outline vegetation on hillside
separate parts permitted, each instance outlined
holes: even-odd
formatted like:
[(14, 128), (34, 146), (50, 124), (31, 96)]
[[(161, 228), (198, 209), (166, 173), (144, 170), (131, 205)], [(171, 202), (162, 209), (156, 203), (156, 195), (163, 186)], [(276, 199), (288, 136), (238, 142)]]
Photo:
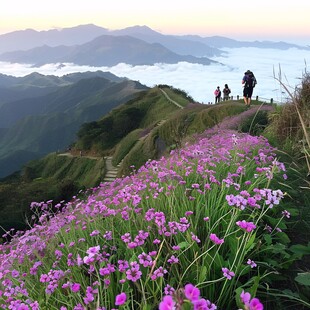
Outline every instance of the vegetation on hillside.
[(306, 161), (308, 169), (308, 175), (310, 175), (310, 74), (306, 71), (303, 76), (300, 87), (296, 88), (294, 93), (291, 93), (289, 89), (281, 82), (288, 92), (291, 98), (291, 102), (282, 106), (278, 106), (276, 111), (270, 115), (271, 124), (266, 131), (266, 136), (276, 144), (282, 146), (280, 147), (297, 159)]
[[(263, 294), (266, 290), (265, 283), (272, 287), (272, 275), (290, 265), (290, 256), (284, 261), (280, 251), (286, 244), (285, 221), (290, 211), (282, 209), (281, 202), (286, 195), (276, 188), (273, 180), (276, 175), (283, 176), (284, 166), (274, 158), (274, 150), (264, 139), (245, 135), (237, 135), (233, 132), (222, 132), (217, 135), (215, 130), (198, 136), (195, 143), (173, 153), (169, 158), (158, 161), (150, 161), (135, 174), (130, 177), (118, 180), (110, 185), (104, 184), (84, 201), (76, 201), (64, 206), (61, 212), (51, 215), (48, 204), (31, 204), (40, 216), (38, 226), (34, 226), (25, 237), (14, 237), (11, 243), (3, 246), (2, 262), (9, 262), (1, 270), (12, 270), (5, 274), (5, 284), (2, 288), (4, 297), (11, 288), (18, 293), (22, 285), (26, 298), (17, 293), (11, 293), (10, 298), (2, 297), (2, 307), (17, 304), (32, 307), (36, 305), (43, 309), (112, 309), (118, 304), (124, 309), (153, 309), (165, 295), (171, 296), (173, 303), (183, 304), (189, 309), (197, 303), (216, 304), (219, 309), (231, 309), (244, 307), (243, 303), (270, 302)], [(187, 294), (185, 285), (190, 283), (199, 289), (201, 297), (195, 297)], [(251, 293), (251, 301), (240, 298), (242, 291)], [(10, 258), (13, 251), (19, 255), (17, 260)], [(117, 297), (120, 293), (124, 297), (120, 303)], [(33, 237), (39, 247), (34, 248)]]
[(34, 201), (44, 201), (51, 200), (56, 204), (61, 201), (70, 201), (74, 195), (77, 195), (80, 190), (98, 186), (103, 178), (104, 172), (104, 160), (101, 158), (95, 159), (91, 159), (84, 157), (76, 157), (60, 156), (55, 153), (51, 153), (42, 159), (30, 162), (24, 167), (20, 174), (14, 174), (0, 183), (0, 209), (1, 219), (0, 223), (1, 227), (4, 231), (14, 228), (19, 230), (29, 228), (27, 223), (32, 214), (29, 206)]
[[(21, 169), (22, 165), (32, 159), (39, 158), (51, 152), (62, 150), (75, 141), (77, 132), (82, 123), (93, 121), (107, 114), (112, 109), (135, 97), (137, 93), (148, 88), (138, 82), (122, 79), (114, 82), (113, 75), (110, 79), (99, 76), (105, 74), (98, 72), (98, 76), (88, 77), (87, 73), (68, 79), (69, 81), (73, 79), (72, 83), (65, 83), (66, 78), (61, 79), (62, 83), (57, 88), (43, 87), (51, 90), (47, 93), (40, 95), (26, 96), (22, 99), (10, 101), (0, 106), (0, 127), (5, 128), (0, 139), (0, 178)], [(52, 76), (44, 79), (40, 75), (36, 80), (33, 75), (28, 78), (35, 85), (41, 85), (55, 80), (60, 83), (60, 79)], [(18, 88), (29, 87), (25, 78), (23, 78)]]
[[(115, 163), (122, 162), (124, 178), (120, 178), (111, 183), (103, 183), (80, 198), (75, 197), (68, 203), (38, 202), (31, 205), (36, 220), (30, 230), (23, 234), (10, 231), (3, 236), (12, 241), (2, 244), (0, 254), (0, 271), (2, 279), (0, 286), (0, 306), (4, 309), (59, 309), (63, 310), (108, 309), (265, 309), (310, 309), (310, 274), (308, 269), (309, 255), (310, 202), (309, 161), (309, 78), (306, 74), (291, 103), (275, 108), (275, 112), (257, 111), (251, 119), (240, 121), (239, 130), (253, 134), (224, 130), (218, 125), (229, 116), (236, 116), (246, 109), (243, 105), (231, 102), (214, 106), (204, 106), (193, 103), (181, 109), (167, 103), (158, 89), (143, 93), (137, 102), (131, 101), (123, 108), (113, 110), (110, 115), (97, 122), (85, 125), (80, 131), (76, 149), (86, 146), (87, 150), (103, 154), (115, 154)], [(131, 121), (120, 134), (117, 129), (133, 112), (138, 111), (137, 124)], [(111, 131), (111, 143), (106, 138), (108, 125)], [(156, 107), (144, 101), (146, 97), (156, 103)], [(145, 119), (139, 114), (142, 109), (145, 113)]]
[[(112, 149), (128, 134), (134, 130), (141, 128), (147, 128), (164, 119), (169, 117), (175, 113), (179, 108), (167, 101), (167, 100), (159, 90), (156, 87), (148, 91), (141, 92), (136, 98), (129, 100), (126, 104), (114, 109), (105, 117), (98, 121), (89, 123), (85, 123), (77, 133), (78, 139), (74, 148), (86, 150), (93, 150), (99, 153), (103, 153), (108, 152)], [(183, 102), (186, 97), (185, 94), (182, 94)]]

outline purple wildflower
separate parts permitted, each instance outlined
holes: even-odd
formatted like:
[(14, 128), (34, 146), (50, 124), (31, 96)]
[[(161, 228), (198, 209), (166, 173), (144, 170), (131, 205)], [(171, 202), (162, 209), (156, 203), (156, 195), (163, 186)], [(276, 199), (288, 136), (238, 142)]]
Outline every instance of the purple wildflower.
[(201, 241), (195, 234), (191, 232), (192, 238), (192, 240), (198, 243), (202, 242)]
[(251, 297), (250, 293), (246, 292), (245, 293), (244, 289), (240, 295), (241, 301), (244, 305), (248, 305), (251, 299)]
[(252, 222), (247, 222), (244, 220), (240, 221), (237, 221), (236, 224), (241, 228), (248, 232), (250, 232), (256, 228), (256, 225)]
[(160, 303), (159, 306), (159, 310), (174, 310), (175, 308), (175, 302), (174, 302), (172, 297), (170, 295), (166, 295)]
[(173, 255), (167, 260), (168, 263), (173, 264), (180, 262), (179, 261), (179, 259)]
[(210, 300), (206, 300), (202, 298), (201, 299), (193, 301), (193, 310), (216, 310), (217, 308), (217, 306), (209, 301)]
[(126, 293), (122, 292), (122, 293), (116, 296), (115, 301), (115, 305), (119, 306), (124, 304), (126, 302), (127, 298)]
[(167, 284), (165, 288), (164, 289), (164, 294), (167, 295), (173, 295), (173, 294), (175, 291), (175, 289), (168, 284)]
[(187, 299), (189, 299), (191, 301), (195, 301), (199, 299), (200, 294), (200, 290), (193, 285), (191, 284), (186, 284), (184, 288), (184, 293)]
[(210, 234), (210, 240), (216, 244), (220, 244), (224, 243), (224, 239), (220, 239), (215, 235), (217, 234), (212, 234), (214, 233)]
[(263, 304), (260, 302), (258, 298), (253, 298), (250, 302), (250, 310), (263, 310), (264, 308)]
[(72, 292), (76, 293), (77, 292), (79, 291), (81, 286), (80, 285), (79, 283), (74, 283), (71, 287)]
[(233, 279), (231, 278), (235, 276), (235, 273), (234, 272), (229, 270), (228, 268), (224, 267), (222, 268), (223, 276), (225, 277), (229, 280)]
[(257, 264), (253, 261), (250, 259), (248, 259), (247, 264), (251, 266), (251, 268), (253, 268), (257, 267)]
[(287, 211), (287, 210), (283, 210), (285, 211), (282, 211), (282, 215), (287, 218), (290, 218), (290, 212)]

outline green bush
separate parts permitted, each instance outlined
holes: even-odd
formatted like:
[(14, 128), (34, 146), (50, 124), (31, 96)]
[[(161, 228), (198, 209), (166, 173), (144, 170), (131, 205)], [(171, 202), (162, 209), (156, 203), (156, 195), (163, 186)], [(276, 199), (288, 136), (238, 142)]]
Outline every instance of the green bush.
[(252, 118), (252, 116), (243, 120), (240, 125), (238, 129), (242, 132), (249, 133), (253, 135), (258, 135), (262, 134), (262, 133), (268, 124), (268, 112), (266, 111), (258, 111)]

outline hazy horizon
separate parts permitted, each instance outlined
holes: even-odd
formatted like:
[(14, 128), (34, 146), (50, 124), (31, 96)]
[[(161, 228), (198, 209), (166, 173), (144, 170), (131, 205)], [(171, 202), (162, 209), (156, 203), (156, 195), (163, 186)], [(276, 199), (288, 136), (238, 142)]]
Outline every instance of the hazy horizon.
[(216, 33), (217, 32), (204, 34), (203, 33), (189, 32), (184, 32), (180, 33), (176, 32), (172, 33), (164, 32), (159, 29), (153, 28), (146, 24), (134, 24), (125, 26), (122, 28), (109, 28), (105, 26), (92, 23), (86, 24), (78, 24), (65, 27), (57, 27), (47, 28), (41, 29), (33, 27), (28, 27), (21, 29), (12, 29), (9, 31), (1, 31), (0, 27), (0, 35), (4, 35), (9, 34), (16, 31), (24, 31), (30, 29), (39, 32), (54, 30), (62, 31), (64, 29), (71, 28), (79, 26), (88, 25), (92, 24), (99, 27), (105, 28), (111, 31), (117, 30), (121, 30), (127, 28), (137, 26), (146, 26), (150, 28), (155, 31), (164, 35), (174, 35), (178, 36), (187, 35), (197, 35), (203, 37), (222, 36), (231, 39), (239, 41), (251, 41), (249, 42), (261, 41), (284, 42), (297, 45), (306, 46), (310, 46), (310, 36), (300, 37), (296, 36), (290, 37), (286, 37), (282, 35), (280, 36), (267, 36), (263, 34), (247, 35), (238, 34), (232, 35)]
[(185, 91), (196, 101), (203, 103), (214, 102), (213, 90), (218, 86), (222, 89), (226, 83), (231, 87), (233, 97), (242, 96), (242, 88), (241, 81), (244, 71), (250, 69), (254, 72), (258, 82), (257, 86), (254, 91), (253, 95), (268, 100), (272, 98), (276, 101), (284, 101), (287, 96), (274, 77), (279, 78), (279, 74), (282, 73), (281, 80), (290, 87), (291, 92), (299, 84), (303, 73), (305, 72), (307, 63), (310, 63), (310, 51), (294, 49), (284, 50), (249, 48), (237, 48), (231, 49), (222, 49), (228, 53), (223, 56), (211, 58), (222, 64), (211, 65), (207, 66), (183, 62), (176, 64), (156, 64), (152, 66), (134, 66), (122, 63), (112, 67), (100, 67), (80, 66), (72, 64), (67, 64), (59, 70), (58, 64), (49, 64), (35, 68), (31, 65), (0, 63), (0, 73), (16, 76), (24, 76), (33, 72), (38, 72), (47, 75), (54, 75), (61, 76), (69, 73), (101, 70), (110, 72), (120, 77), (126, 77), (130, 79), (138, 81), (147, 86), (152, 87), (158, 84), (167, 84)]
[(308, 13), (310, 9), (310, 1), (298, 0), (291, 2), (283, 2), (263, 0), (246, 5), (240, 1), (221, 0), (221, 3), (198, 0), (186, 1), (169, 1), (159, 0), (151, 8), (147, 1), (131, 0), (132, 1), (116, 0), (109, 2), (104, 2), (100, 0), (83, 1), (79, 0), (52, 0), (41, 1), (37, 0), (12, 0), (0, 2), (0, 34), (8, 33), (17, 30), (28, 29), (43, 30), (72, 27), (83, 24), (93, 24), (113, 30), (120, 29), (136, 25), (145, 25), (163, 34), (173, 34), (177, 35), (194, 34), (202, 36), (209, 36), (218, 35), (241, 40), (261, 40), (284, 41), (292, 43), (310, 45), (310, 36), (309, 32), (310, 24)]

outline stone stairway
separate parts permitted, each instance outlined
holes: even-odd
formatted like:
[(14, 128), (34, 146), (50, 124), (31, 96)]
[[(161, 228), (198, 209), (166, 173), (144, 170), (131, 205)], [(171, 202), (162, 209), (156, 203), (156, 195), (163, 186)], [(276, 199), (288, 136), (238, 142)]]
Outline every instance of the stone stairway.
[(112, 157), (108, 156), (104, 158), (105, 160), (105, 170), (106, 172), (104, 177), (103, 182), (111, 182), (115, 180), (117, 176), (119, 165), (116, 167), (115, 168), (112, 164)]

